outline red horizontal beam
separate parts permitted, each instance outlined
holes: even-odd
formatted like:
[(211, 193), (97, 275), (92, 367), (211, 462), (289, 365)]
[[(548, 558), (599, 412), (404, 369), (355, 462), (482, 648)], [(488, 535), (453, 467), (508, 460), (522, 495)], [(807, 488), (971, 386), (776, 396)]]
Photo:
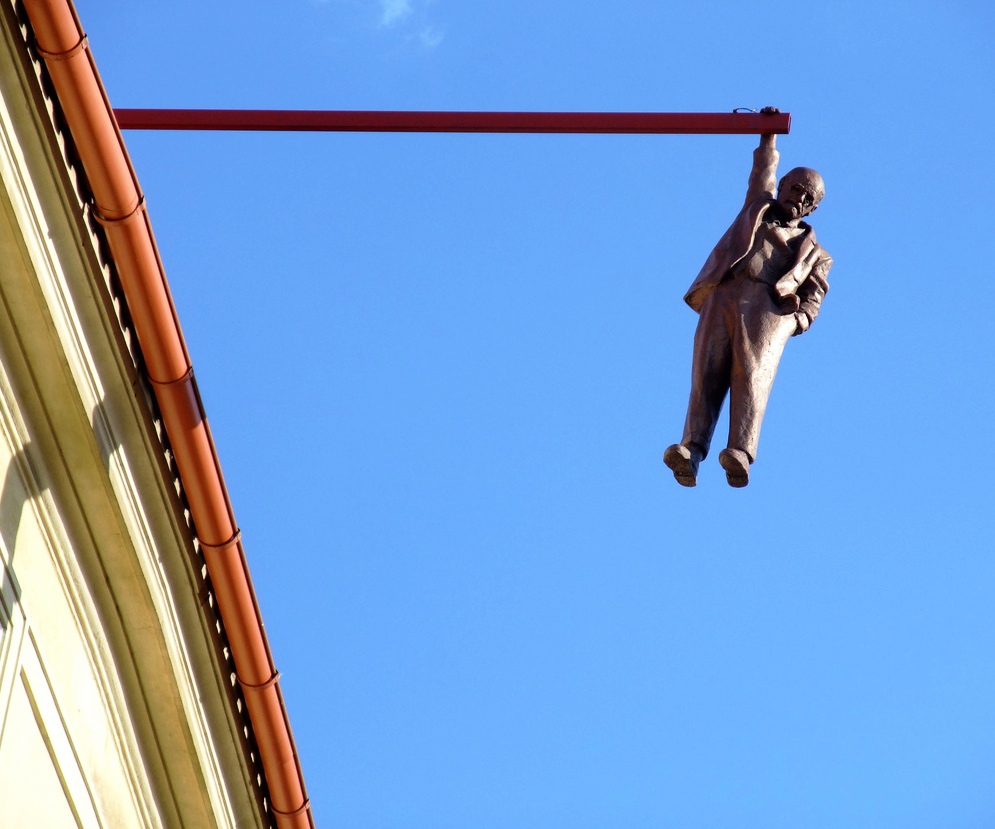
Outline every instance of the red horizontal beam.
[(734, 134), (789, 133), (791, 114), (713, 113), (493, 112), (253, 110), (146, 109), (115, 109), (120, 129), (168, 130), (291, 131), (404, 132), (634, 134)]

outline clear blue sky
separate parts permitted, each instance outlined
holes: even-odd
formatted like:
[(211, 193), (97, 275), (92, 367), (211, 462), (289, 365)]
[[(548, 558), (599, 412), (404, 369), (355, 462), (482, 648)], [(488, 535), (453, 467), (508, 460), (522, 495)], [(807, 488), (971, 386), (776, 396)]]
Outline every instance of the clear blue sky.
[(128, 134), (244, 537), (319, 825), (341, 829), (886, 829), (987, 829), (995, 824), (995, 560), (992, 555), (995, 394), (992, 156), (995, 10), (986, 2), (697, 3), (421, 0), (293, 0), (144, 3), (79, 0), (79, 11), (114, 106), (182, 107), (724, 111), (773, 104), (793, 114), (793, 133), (779, 140), (783, 169), (808, 164), (824, 173), (828, 195), (811, 222), (835, 260), (822, 316), (785, 351), (749, 488), (732, 491), (711, 456), (694, 491), (678, 487), (660, 459), (682, 432), (695, 316), (681, 296), (742, 202), (755, 137)]

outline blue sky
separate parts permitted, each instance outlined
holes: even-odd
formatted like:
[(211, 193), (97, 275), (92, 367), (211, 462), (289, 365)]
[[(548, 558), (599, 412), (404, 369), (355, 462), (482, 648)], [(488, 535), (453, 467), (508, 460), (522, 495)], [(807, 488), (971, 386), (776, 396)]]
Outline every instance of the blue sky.
[(543, 136), (128, 134), (239, 520), (319, 825), (347, 829), (826, 828), (979, 829), (995, 825), (995, 564), (992, 557), (994, 443), (983, 429), (995, 419), (992, 262), (993, 7), (980, 2), (758, 4), (754, 2), (479, 3), (450, 0), (303, 0), (153, 4), (79, 0), (78, 9), (113, 105), (139, 107), (726, 111), (772, 104), (793, 114), (792, 134), (779, 139), (783, 171), (804, 164), (823, 172), (828, 195), (811, 222), (835, 261), (822, 316), (785, 350), (749, 488), (730, 490), (713, 456), (704, 462), (696, 490), (678, 487), (660, 457), (682, 432), (695, 317), (681, 297), (742, 201), (755, 136)]

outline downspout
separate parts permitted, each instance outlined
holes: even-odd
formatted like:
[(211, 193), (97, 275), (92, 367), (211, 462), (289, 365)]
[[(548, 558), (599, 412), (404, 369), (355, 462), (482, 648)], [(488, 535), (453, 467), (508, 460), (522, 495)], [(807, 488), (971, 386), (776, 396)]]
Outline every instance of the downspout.
[(314, 824), (293, 737), (229, 499), (138, 182), (71, 0), (23, 0), (34, 34), (38, 51), (45, 61), (93, 195), (95, 214), (104, 231), (124, 292), (179, 473), (214, 590), (257, 745), (270, 796), (270, 806), (280, 829), (313, 829)]

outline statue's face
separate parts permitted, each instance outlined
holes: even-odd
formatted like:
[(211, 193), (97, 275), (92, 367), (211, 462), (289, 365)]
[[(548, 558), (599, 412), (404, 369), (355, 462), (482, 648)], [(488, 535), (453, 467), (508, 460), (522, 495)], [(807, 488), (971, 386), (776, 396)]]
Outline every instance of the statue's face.
[(800, 219), (812, 213), (817, 207), (823, 193), (823, 186), (821, 178), (815, 171), (804, 168), (796, 168), (783, 177), (778, 187), (777, 200), (780, 207), (791, 219)]

